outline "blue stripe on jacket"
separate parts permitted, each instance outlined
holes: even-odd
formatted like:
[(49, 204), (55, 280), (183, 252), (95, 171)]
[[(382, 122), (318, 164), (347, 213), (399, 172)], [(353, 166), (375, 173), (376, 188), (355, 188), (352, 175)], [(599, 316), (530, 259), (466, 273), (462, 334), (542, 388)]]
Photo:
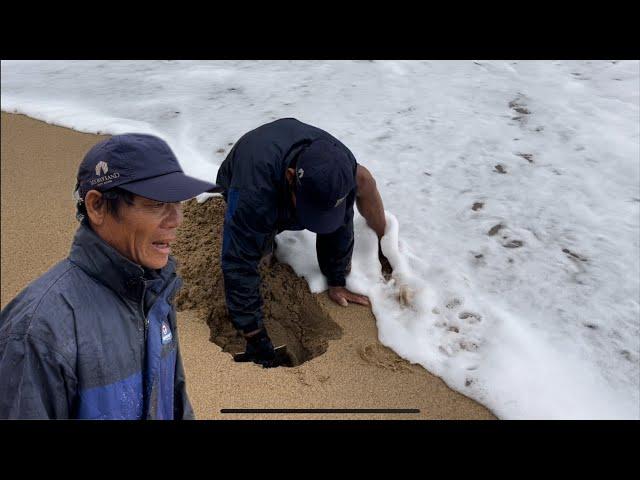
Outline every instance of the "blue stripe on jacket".
[(143, 415), (142, 372), (137, 372), (129, 377), (117, 382), (107, 385), (87, 389), (79, 391), (79, 406), (77, 418), (82, 419), (105, 419), (134, 420), (141, 419)]
[[(142, 372), (138, 372), (122, 380), (108, 385), (82, 390), (79, 395), (78, 419), (115, 419), (130, 420), (146, 418), (151, 411), (153, 419), (174, 419), (174, 378), (176, 366), (177, 352), (174, 334), (171, 329), (168, 319), (171, 307), (162, 294), (156, 301), (148, 314), (148, 325), (145, 358), (145, 372), (144, 379)], [(169, 333), (164, 338), (172, 337), (164, 347), (162, 327), (164, 324)]]

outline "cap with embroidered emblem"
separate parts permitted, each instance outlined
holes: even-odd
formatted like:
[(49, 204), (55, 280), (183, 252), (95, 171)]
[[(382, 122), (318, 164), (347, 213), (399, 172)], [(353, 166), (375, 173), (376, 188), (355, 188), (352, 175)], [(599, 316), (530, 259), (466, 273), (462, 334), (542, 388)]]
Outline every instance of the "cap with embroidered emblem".
[(89, 190), (105, 191), (118, 187), (130, 192), (153, 200), (171, 203), (190, 199), (204, 192), (218, 192), (222, 189), (215, 184), (185, 175), (174, 153), (165, 141), (153, 135), (131, 133), (113, 136), (93, 146), (85, 156), (79, 168), (77, 178), (77, 190), (79, 199), (83, 200)]

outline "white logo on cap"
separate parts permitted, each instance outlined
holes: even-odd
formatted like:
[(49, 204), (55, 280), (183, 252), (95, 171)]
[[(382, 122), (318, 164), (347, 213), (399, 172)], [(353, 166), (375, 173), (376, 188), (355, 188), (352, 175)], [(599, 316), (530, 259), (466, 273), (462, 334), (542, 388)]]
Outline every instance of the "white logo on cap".
[(95, 168), (96, 176), (100, 176), (100, 172), (102, 171), (102, 174), (105, 175), (108, 173), (108, 166), (106, 162), (102, 161), (100, 161), (96, 166)]
[(334, 204), (334, 208), (338, 207), (345, 199), (346, 198), (346, 194), (345, 196), (337, 200), (335, 206)]
[(96, 186), (94, 185), (102, 186), (110, 183), (114, 180), (120, 178), (120, 173), (116, 171), (109, 175), (106, 174), (109, 170), (108, 164), (104, 161), (99, 161), (95, 168), (96, 175), (98, 178), (89, 180), (90, 186)]
[(304, 174), (304, 171), (301, 167), (300, 170), (299, 168), (297, 172), (298, 174), (298, 178), (300, 179), (302, 178)]

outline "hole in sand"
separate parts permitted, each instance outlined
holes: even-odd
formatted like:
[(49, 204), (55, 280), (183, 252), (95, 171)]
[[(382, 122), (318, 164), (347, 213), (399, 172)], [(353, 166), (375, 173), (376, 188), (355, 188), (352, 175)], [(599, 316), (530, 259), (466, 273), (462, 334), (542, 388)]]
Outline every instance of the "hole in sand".
[[(223, 279), (220, 264), (224, 214), (227, 205), (221, 197), (214, 197), (200, 205), (194, 199), (184, 204), (184, 221), (178, 232), (177, 241), (172, 250), (178, 262), (178, 272), (185, 283), (175, 300), (178, 310), (195, 309), (202, 320), (207, 322), (210, 329), (210, 340), (230, 354), (244, 351), (245, 341), (232, 325), (226, 308)], [(273, 260), (262, 262), (260, 268), (262, 278), (261, 291), (264, 303), (263, 309), (266, 327), (275, 346), (286, 344), (292, 360), (292, 366), (297, 366), (326, 352), (329, 341), (342, 337), (342, 330), (321, 307), (304, 279), (298, 277), (289, 266)]]

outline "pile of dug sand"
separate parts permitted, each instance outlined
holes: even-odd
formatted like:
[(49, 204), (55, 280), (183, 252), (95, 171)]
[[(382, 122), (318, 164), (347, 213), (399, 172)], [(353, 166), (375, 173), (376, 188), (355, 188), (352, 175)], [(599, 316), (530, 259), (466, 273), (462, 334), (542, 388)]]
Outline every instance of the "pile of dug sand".
[[(178, 232), (177, 240), (172, 250), (178, 262), (178, 273), (183, 278), (184, 284), (176, 299), (177, 310), (197, 310), (197, 315), (205, 320), (210, 329), (210, 340), (222, 347), (224, 352), (235, 353), (245, 349), (245, 341), (232, 325), (225, 303), (224, 282), (220, 264), (224, 217), (226, 206), (223, 197), (214, 197), (199, 205), (194, 199), (184, 204), (184, 221)], [(294, 366), (323, 354), (328, 349), (328, 341), (342, 337), (342, 330), (320, 306), (315, 296), (310, 293), (306, 280), (295, 275), (290, 266), (280, 263), (273, 257), (263, 259), (260, 265), (260, 273), (262, 278), (261, 291), (264, 303), (263, 311), (268, 332), (276, 346), (286, 344)]]

